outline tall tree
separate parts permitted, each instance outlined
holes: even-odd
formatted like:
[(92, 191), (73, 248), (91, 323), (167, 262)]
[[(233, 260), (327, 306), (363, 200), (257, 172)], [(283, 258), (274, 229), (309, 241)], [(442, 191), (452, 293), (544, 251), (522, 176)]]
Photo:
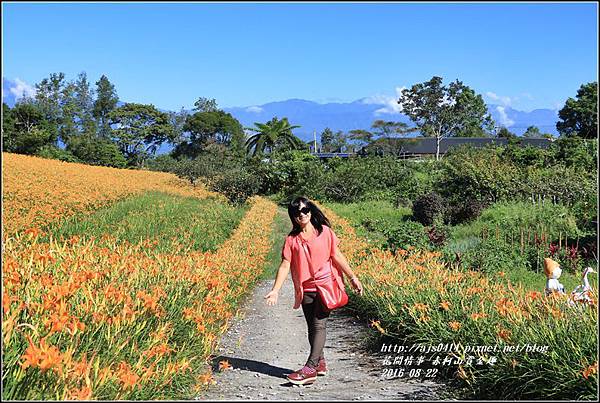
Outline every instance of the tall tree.
[(479, 126), (492, 131), (493, 121), (481, 96), (475, 94), (473, 90), (458, 80), (450, 83), (448, 87), (442, 85), (442, 78), (435, 76), (429, 81), (413, 85), (410, 89), (404, 89), (398, 102), (402, 107), (403, 113), (409, 116), (423, 136), (436, 138), (436, 159), (439, 159), (439, 147), (442, 139), (451, 136), (455, 136), (464, 131), (468, 127)]
[(339, 130), (334, 134), (332, 145), (332, 146), (335, 152), (342, 152), (346, 151), (347, 145), (347, 138), (343, 131)]
[(202, 97), (201, 97), (194, 103), (194, 107), (193, 110), (199, 112), (214, 112), (218, 110), (219, 110), (217, 103), (215, 99), (210, 99)]
[(342, 152), (347, 145), (346, 141), (346, 137), (343, 131), (339, 130), (334, 133), (331, 129), (327, 128), (321, 133), (321, 145), (323, 152)]
[(233, 153), (238, 156), (243, 155), (243, 150), (244, 134), (242, 125), (232, 115), (221, 110), (210, 110), (206, 111), (200, 111), (188, 116), (187, 117), (183, 126), (183, 134), (173, 154), (177, 156), (185, 155), (191, 158), (195, 158), (211, 143), (218, 143), (230, 148)]
[(416, 130), (415, 128), (409, 128), (407, 124), (403, 122), (388, 121), (382, 120), (375, 120), (371, 127), (374, 131), (374, 136), (389, 138), (389, 137), (400, 136), (404, 135)]
[(78, 118), (80, 114), (79, 105), (76, 98), (76, 84), (69, 82), (64, 85), (61, 94), (61, 100), (60, 104), (61, 110), (61, 124), (59, 128), (59, 134), (63, 142), (67, 145), (71, 140), (71, 139), (79, 134), (79, 127)]
[(334, 134), (332, 130), (328, 127), (326, 128), (325, 128), (321, 134), (320, 138), (321, 148), (322, 152), (332, 152), (335, 150), (333, 145), (334, 139)]
[(63, 91), (66, 84), (64, 72), (52, 73), (48, 78), (44, 78), (41, 82), (35, 85), (36, 89), (35, 97), (34, 101), (37, 106), (44, 116), (44, 120), (48, 123), (47, 130), (51, 132), (51, 136), (58, 138), (63, 120), (62, 102), (63, 96)]
[(98, 120), (99, 132), (101, 137), (106, 138), (110, 138), (111, 134), (111, 128), (109, 120), (109, 115), (116, 107), (119, 100), (115, 89), (106, 76), (102, 75), (100, 79), (96, 82), (97, 90), (96, 89), (97, 98), (93, 106), (93, 116)]
[(75, 83), (75, 97), (77, 105), (77, 113), (78, 111), (77, 119), (79, 126), (79, 132), (91, 135), (96, 135), (96, 131), (97, 129), (93, 114), (94, 104), (94, 92), (91, 88), (85, 72), (81, 72), (78, 77)]
[(10, 107), (4, 101), (2, 104), (2, 152), (14, 152), (15, 146), (15, 135), (16, 131), (15, 126), (15, 119), (13, 115)]
[(499, 138), (504, 138), (511, 139), (516, 138), (516, 134), (515, 134), (510, 131), (505, 127), (501, 127), (498, 131), (496, 136)]
[(304, 148), (302, 141), (293, 134), (291, 130), (301, 127), (296, 125), (290, 125), (287, 118), (279, 120), (276, 116), (265, 124), (255, 122), (255, 127), (246, 129), (256, 132), (246, 142), (247, 153), (254, 156), (261, 155), (267, 151), (272, 152), (275, 148), (276, 144), (279, 140), (287, 143), (290, 147), (295, 149)]
[(12, 110), (5, 104), (3, 104), (3, 119), (2, 123), (3, 145), (3, 151), (27, 154), (34, 154), (40, 149), (45, 146), (54, 146), (57, 140), (55, 125), (51, 123), (46, 119), (46, 115), (37, 103), (33, 102), (18, 102)]
[(170, 123), (168, 114), (160, 111), (152, 105), (148, 105), (132, 103), (127, 103), (122, 106), (112, 110), (107, 117), (107, 124), (113, 124), (117, 127), (112, 130), (112, 137), (119, 147), (124, 156), (127, 158), (129, 165), (134, 165), (143, 168), (144, 162), (152, 155), (153, 155), (163, 142), (173, 140), (173, 128)]
[(556, 127), (560, 134), (566, 136), (577, 136), (582, 138), (591, 139), (597, 138), (598, 122), (598, 82), (591, 82), (582, 85), (577, 92), (576, 99), (568, 98), (564, 106), (559, 112), (559, 117), (561, 121), (557, 122)]
[(523, 134), (523, 137), (528, 138), (540, 138), (542, 137), (542, 133), (540, 131), (538, 127), (534, 126), (529, 126)]
[(373, 138), (374, 134), (371, 132), (366, 130), (360, 129), (355, 129), (350, 131), (349, 132), (348, 139), (355, 142), (356, 143), (360, 146), (365, 146), (371, 142)]
[(169, 116), (169, 120), (173, 128), (174, 134), (173, 139), (173, 143), (175, 146), (186, 141), (184, 134), (184, 127), (189, 114), (182, 106), (179, 112), (168, 112)]

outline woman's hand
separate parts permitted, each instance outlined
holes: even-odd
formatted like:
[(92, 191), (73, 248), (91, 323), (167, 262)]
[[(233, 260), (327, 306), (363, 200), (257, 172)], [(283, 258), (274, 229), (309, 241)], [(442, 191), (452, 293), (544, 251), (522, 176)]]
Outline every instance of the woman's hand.
[(267, 300), (267, 305), (271, 306), (276, 304), (278, 300), (278, 292), (274, 290), (272, 290), (267, 294), (263, 297)]
[(351, 282), (352, 287), (357, 291), (360, 296), (364, 295), (363, 294), (363, 287), (360, 281), (357, 277), (353, 277), (350, 282)]

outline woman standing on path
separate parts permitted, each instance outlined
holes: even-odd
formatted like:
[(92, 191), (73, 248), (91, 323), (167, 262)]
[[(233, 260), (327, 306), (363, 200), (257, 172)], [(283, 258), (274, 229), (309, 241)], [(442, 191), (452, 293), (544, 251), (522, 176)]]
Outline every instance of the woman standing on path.
[[(353, 287), (361, 296), (363, 292), (362, 285), (349, 266), (347, 260), (338, 248), (339, 240), (331, 228), (330, 222), (316, 205), (306, 198), (298, 197), (288, 205), (288, 211), (293, 227), (286, 239), (282, 251), (282, 258), (272, 290), (264, 297), (268, 305), (276, 305), (278, 298), (278, 293), (291, 269), (295, 293), (295, 301), (293, 309), (298, 309), (301, 304), (308, 327), (308, 336), (311, 349), (308, 359), (304, 367), (286, 376), (291, 383), (302, 385), (314, 382), (318, 375), (325, 375), (327, 371), (323, 352), (326, 336), (326, 321), (330, 314), (317, 292), (314, 279), (320, 280), (330, 276), (335, 276), (339, 283), (343, 285), (340, 269), (350, 278)], [(310, 258), (316, 270), (313, 277), (310, 271), (306, 250), (310, 251)]]

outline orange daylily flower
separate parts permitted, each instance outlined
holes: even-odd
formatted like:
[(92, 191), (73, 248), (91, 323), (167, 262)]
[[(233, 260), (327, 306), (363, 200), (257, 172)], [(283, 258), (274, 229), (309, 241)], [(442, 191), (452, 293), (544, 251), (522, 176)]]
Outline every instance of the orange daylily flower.
[(502, 329), (497, 333), (499, 337), (508, 342), (510, 339), (511, 331), (507, 329)]
[(592, 375), (596, 374), (598, 369), (598, 362), (595, 362), (595, 363), (587, 367), (582, 371), (582, 375), (586, 380)]
[(382, 328), (379, 320), (375, 321), (376, 320), (372, 320), (370, 324), (371, 326), (376, 328), (380, 333), (384, 334), (386, 333), (385, 329)]
[(452, 321), (453, 322), (449, 322), (449, 324), (448, 324), (451, 329), (455, 331), (459, 330), (461, 326), (461, 324), (460, 322)]
[(471, 313), (469, 316), (471, 319), (476, 321), (483, 318), (487, 317), (487, 314), (479, 312), (474, 312), (476, 313)]
[(68, 392), (66, 400), (82, 400), (82, 401), (86, 400), (90, 400), (92, 397), (92, 389), (86, 386), (80, 389), (75, 389), (68, 391)]
[(227, 361), (229, 360), (223, 360), (219, 362), (219, 369), (220, 371), (224, 371), (232, 368), (231, 364)]
[(136, 386), (138, 381), (140, 377), (135, 373), (131, 369), (128, 363), (122, 361), (119, 365), (118, 373), (118, 377), (123, 386), (124, 389), (132, 388), (132, 389)]
[(35, 346), (30, 336), (28, 335), (25, 337), (28, 339), (29, 345), (22, 357), (25, 361), (21, 363), (21, 367), (25, 369), (29, 367), (39, 367), (43, 372), (53, 367), (59, 374), (62, 370), (59, 365), (62, 364), (62, 356), (59, 350), (55, 346), (47, 345), (45, 338), (41, 338), (39, 347)]

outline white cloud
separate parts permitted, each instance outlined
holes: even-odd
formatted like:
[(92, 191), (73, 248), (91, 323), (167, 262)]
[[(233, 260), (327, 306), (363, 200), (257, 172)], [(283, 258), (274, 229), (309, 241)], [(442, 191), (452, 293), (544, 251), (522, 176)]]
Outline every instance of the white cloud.
[(503, 106), (497, 106), (496, 109), (500, 116), (500, 122), (503, 126), (508, 127), (512, 126), (515, 122), (513, 120), (509, 119), (505, 111), (505, 107)]
[(492, 100), (492, 101), (499, 102), (504, 106), (510, 106), (514, 100), (507, 96), (500, 96), (492, 92), (487, 91), (485, 94), (488, 98)]
[(17, 99), (24, 97), (33, 97), (35, 94), (35, 88), (26, 83), (18, 78), (16, 78), (12, 84), (13, 84), (9, 89), (10, 93), (12, 93), (15, 97)]
[(534, 100), (534, 98), (531, 94), (527, 93), (522, 93), (521, 96), (529, 100)]
[(363, 103), (368, 104), (383, 105), (383, 107), (374, 111), (374, 115), (378, 116), (382, 114), (397, 114), (402, 112), (402, 106), (397, 102), (401, 95), (402, 90), (407, 87), (395, 87), (396, 96), (382, 95), (376, 95), (365, 98), (362, 101)]
[(261, 113), (263, 110), (264, 109), (258, 106), (251, 106), (247, 108), (246, 109), (247, 112), (257, 113)]

